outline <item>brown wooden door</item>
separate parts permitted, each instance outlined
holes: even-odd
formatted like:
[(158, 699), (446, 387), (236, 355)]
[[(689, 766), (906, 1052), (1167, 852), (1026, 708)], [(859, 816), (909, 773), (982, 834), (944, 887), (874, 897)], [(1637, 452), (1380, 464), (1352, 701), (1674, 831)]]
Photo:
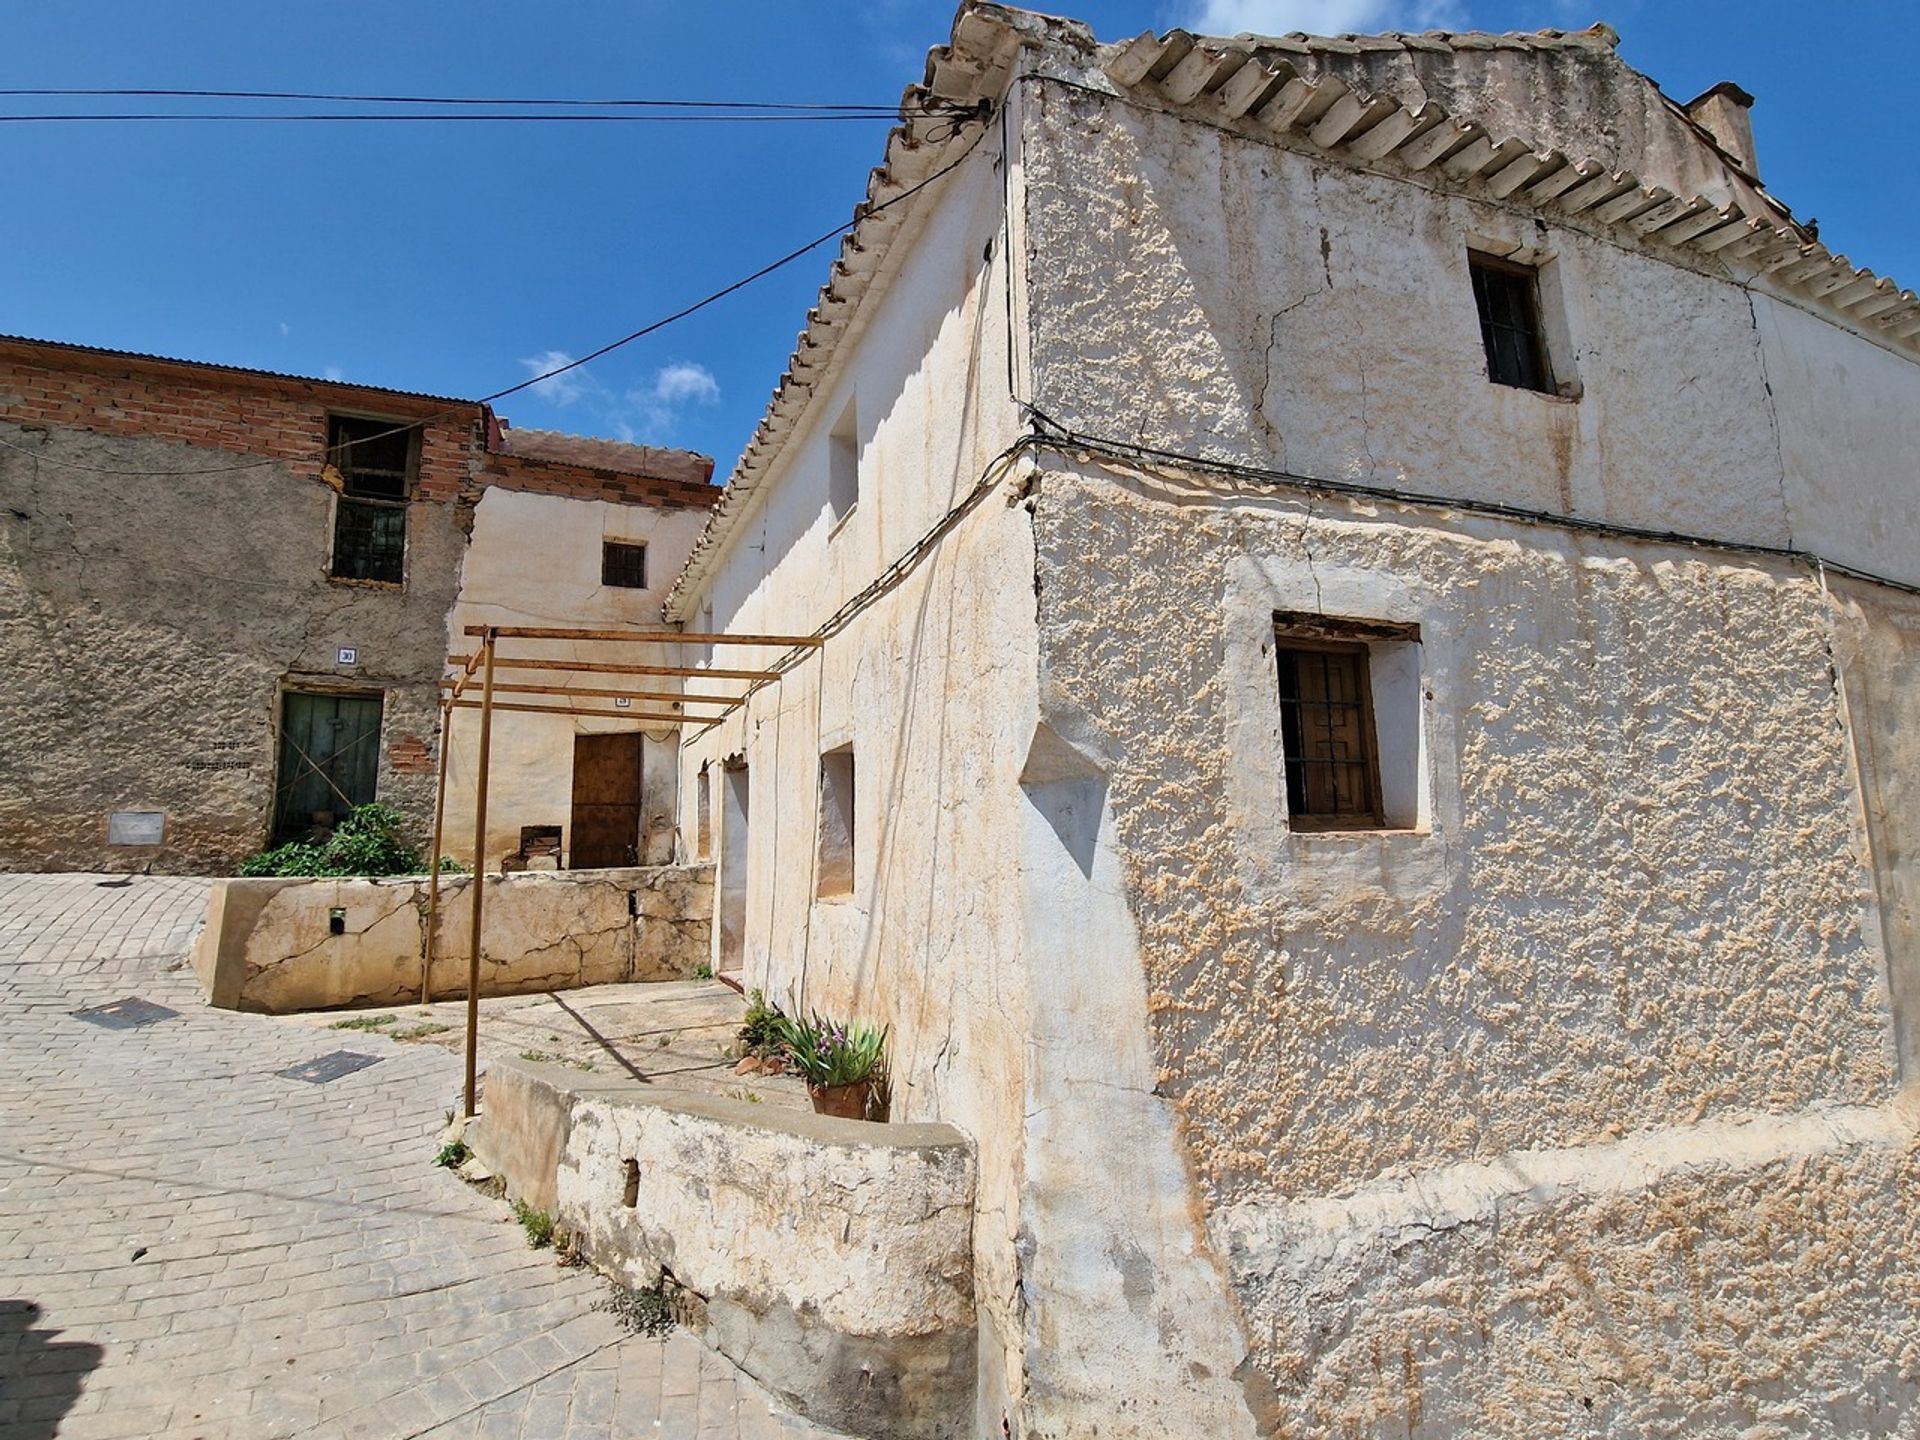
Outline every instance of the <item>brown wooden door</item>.
[(638, 732), (575, 736), (572, 800), (572, 830), (569, 864), (572, 869), (633, 865), (637, 863), (642, 797), (642, 736)]

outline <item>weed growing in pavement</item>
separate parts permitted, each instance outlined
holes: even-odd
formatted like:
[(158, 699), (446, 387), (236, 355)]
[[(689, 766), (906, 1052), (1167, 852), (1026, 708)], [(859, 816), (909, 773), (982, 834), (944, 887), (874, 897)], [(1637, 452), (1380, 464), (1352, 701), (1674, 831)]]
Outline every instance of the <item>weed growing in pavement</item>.
[(715, 977), (711, 964), (701, 961), (694, 970), (694, 978), (698, 980), (709, 980)]
[(435, 1022), (424, 1022), (401, 1029), (390, 1032), (392, 1038), (398, 1041), (411, 1041), (446, 1032), (451, 1028), (447, 1025)]
[(632, 1334), (660, 1337), (670, 1332), (676, 1324), (668, 1291), (665, 1276), (653, 1287), (633, 1289), (612, 1281), (606, 1296), (595, 1307), (609, 1312), (622, 1327)]
[(392, 1013), (367, 1016), (356, 1016), (334, 1022), (328, 1027), (337, 1030), (364, 1031), (374, 1031), (393, 1024), (400, 1018)]
[(454, 1168), (464, 1163), (472, 1155), (469, 1147), (461, 1140), (452, 1140), (442, 1145), (435, 1157), (433, 1164), (446, 1168)]
[(523, 1200), (515, 1200), (512, 1204), (513, 1216), (525, 1231), (530, 1248), (540, 1249), (551, 1245), (554, 1238), (555, 1224), (552, 1216), (546, 1212), (529, 1206)]

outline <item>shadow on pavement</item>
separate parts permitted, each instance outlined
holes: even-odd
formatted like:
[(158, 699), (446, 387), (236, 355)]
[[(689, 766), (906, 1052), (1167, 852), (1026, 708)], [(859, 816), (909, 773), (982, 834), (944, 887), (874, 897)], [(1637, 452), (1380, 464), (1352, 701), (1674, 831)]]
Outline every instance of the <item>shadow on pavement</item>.
[(42, 1313), (39, 1304), (21, 1299), (0, 1299), (0, 1428), (10, 1440), (52, 1440), (60, 1420), (80, 1397), (86, 1374), (100, 1365), (104, 1348), (91, 1342), (56, 1342), (57, 1329), (35, 1329), (32, 1322)]

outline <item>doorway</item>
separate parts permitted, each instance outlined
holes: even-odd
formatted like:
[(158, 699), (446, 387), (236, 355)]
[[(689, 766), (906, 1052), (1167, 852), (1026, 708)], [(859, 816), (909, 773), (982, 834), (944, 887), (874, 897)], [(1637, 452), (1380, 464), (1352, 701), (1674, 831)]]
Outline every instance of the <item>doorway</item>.
[(283, 695), (272, 835), (275, 845), (332, 829), (354, 807), (376, 799), (382, 700), (378, 695), (286, 691)]
[(630, 866), (638, 863), (643, 782), (642, 734), (638, 731), (609, 734), (584, 734), (575, 736), (572, 790), (571, 839), (568, 862), (572, 869)]
[(726, 763), (722, 798), (719, 914), (720, 924), (718, 974), (738, 977), (744, 969), (746, 919), (750, 785), (749, 769), (743, 757), (735, 757)]

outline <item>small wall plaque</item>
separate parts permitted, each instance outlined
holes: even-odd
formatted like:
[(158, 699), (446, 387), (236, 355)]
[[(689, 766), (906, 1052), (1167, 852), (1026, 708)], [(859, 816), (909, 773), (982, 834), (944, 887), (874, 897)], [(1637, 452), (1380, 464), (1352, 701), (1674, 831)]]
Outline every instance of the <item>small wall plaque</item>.
[(108, 845), (155, 846), (163, 843), (165, 828), (165, 812), (147, 811), (115, 811), (109, 813)]
[(357, 665), (357, 647), (338, 647), (337, 652), (337, 664), (343, 666)]
[(614, 704), (616, 708), (630, 708), (631, 704), (631, 699), (627, 697), (615, 697)]

